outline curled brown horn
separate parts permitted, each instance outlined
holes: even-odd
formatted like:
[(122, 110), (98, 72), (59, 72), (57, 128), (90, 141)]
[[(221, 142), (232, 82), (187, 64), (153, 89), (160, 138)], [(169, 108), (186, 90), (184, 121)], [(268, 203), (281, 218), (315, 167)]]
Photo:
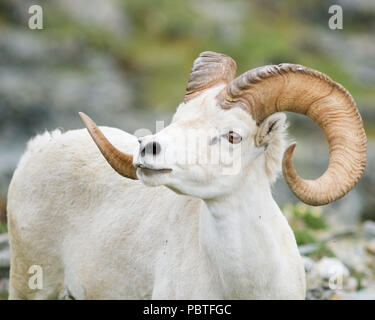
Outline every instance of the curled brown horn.
[(207, 51), (206, 52), (202, 52), (194, 62), (189, 79), (184, 100), (185, 103), (197, 96), (205, 90), (218, 84), (223, 83), (228, 83), (235, 78), (236, 70), (236, 64), (233, 59), (223, 54)]
[(79, 114), (89, 133), (103, 155), (107, 161), (112, 167), (116, 171), (121, 175), (128, 178), (133, 179), (138, 179), (136, 175), (136, 168), (132, 165), (133, 159), (132, 155), (125, 154), (114, 147), (108, 140), (90, 117), (80, 111)]
[(284, 152), (283, 163), (283, 175), (292, 192), (302, 201), (311, 205), (322, 205), (327, 204), (340, 198), (353, 188), (363, 173), (366, 163), (366, 137), (361, 117), (353, 99), (347, 90), (324, 74), (300, 65), (288, 64), (280, 64), (261, 67), (249, 71), (236, 78), (219, 94), (218, 98), (223, 108), (229, 108), (238, 105), (252, 114), (256, 122), (260, 123), (271, 114), (281, 111), (290, 111), (306, 115), (321, 127), (328, 141), (330, 158), (328, 168), (322, 176), (315, 180), (306, 180), (299, 177), (292, 164), (292, 155), (296, 145), (292, 145)]

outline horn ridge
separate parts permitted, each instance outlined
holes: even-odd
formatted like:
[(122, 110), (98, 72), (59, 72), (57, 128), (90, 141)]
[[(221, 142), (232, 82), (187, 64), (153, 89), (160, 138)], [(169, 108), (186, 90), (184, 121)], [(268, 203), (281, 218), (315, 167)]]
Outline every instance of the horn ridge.
[(362, 120), (353, 98), (345, 88), (321, 72), (297, 64), (281, 64), (277, 65), (269, 65), (249, 70), (229, 83), (218, 96), (219, 104), (225, 109), (238, 106), (249, 112), (258, 124), (273, 113), (281, 111), (289, 111), (304, 114), (310, 118), (321, 127), (329, 144), (330, 161), (327, 169), (319, 179), (309, 180), (300, 178), (293, 167), (292, 156), (295, 146), (291, 146), (285, 151), (282, 164), (284, 177), (292, 192), (301, 200), (312, 205), (321, 205), (329, 203), (342, 197), (356, 184), (362, 175), (366, 164), (366, 152), (367, 142)]
[(236, 70), (236, 62), (231, 58), (223, 54), (209, 51), (205, 51), (200, 54), (198, 58), (194, 61), (187, 86), (184, 101), (185, 103), (201, 94), (203, 91), (221, 83), (228, 83), (235, 78)]

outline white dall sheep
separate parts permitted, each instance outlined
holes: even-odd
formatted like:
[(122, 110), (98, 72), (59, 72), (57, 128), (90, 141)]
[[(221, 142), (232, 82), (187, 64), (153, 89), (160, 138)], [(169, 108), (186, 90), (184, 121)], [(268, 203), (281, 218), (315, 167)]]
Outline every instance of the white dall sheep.
[[(232, 58), (213, 52), (203, 52), (195, 62), (191, 72), (184, 101), (178, 108), (170, 125), (154, 135), (146, 136), (138, 142), (137, 138), (120, 130), (106, 127), (98, 128), (85, 114), (81, 116), (93, 140), (85, 130), (46, 133), (31, 140), (15, 172), (9, 189), (8, 206), (11, 254), (10, 299), (48, 299), (61, 298), (67, 293), (77, 299), (303, 299), (305, 295), (305, 279), (304, 270), (293, 233), (271, 194), (271, 186), (282, 166), (284, 176), (291, 189), (300, 200), (312, 205), (323, 205), (342, 197), (356, 184), (363, 172), (366, 161), (366, 139), (361, 118), (350, 94), (341, 86), (322, 73), (302, 66), (289, 64), (271, 65), (251, 70), (235, 78), (236, 66)], [(329, 143), (330, 161), (327, 171), (317, 180), (305, 180), (299, 177), (292, 165), (293, 144), (285, 150), (285, 117), (281, 111), (290, 111), (305, 114), (321, 127)], [(43, 289), (29, 288), (29, 270), (32, 265), (41, 266), (43, 273)], [(180, 162), (181, 155), (186, 155), (190, 158)]]

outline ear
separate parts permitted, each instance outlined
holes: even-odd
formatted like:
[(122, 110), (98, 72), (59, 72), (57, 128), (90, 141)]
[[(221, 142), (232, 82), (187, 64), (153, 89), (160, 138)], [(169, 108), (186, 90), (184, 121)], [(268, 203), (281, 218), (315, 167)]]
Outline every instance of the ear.
[(258, 147), (264, 147), (265, 159), (265, 168), (271, 184), (275, 181), (278, 175), (281, 171), (281, 163), (283, 155), (286, 145), (286, 138), (285, 140), (287, 126), (286, 122), (286, 118), (285, 114), (281, 113), (275, 113), (264, 120), (260, 125), (256, 134), (255, 139), (255, 145)]
[(266, 150), (269, 145), (275, 137), (279, 135), (284, 133), (287, 127), (286, 124), (286, 118), (285, 114), (281, 113), (275, 113), (267, 118), (260, 124), (259, 128), (255, 137), (255, 145), (258, 147), (264, 146)]

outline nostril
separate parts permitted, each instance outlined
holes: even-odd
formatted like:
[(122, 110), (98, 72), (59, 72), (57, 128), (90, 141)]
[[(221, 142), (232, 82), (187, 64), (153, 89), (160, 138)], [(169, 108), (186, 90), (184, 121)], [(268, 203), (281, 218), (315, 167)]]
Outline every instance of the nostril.
[(155, 141), (147, 143), (145, 147), (141, 150), (141, 156), (143, 157), (147, 154), (155, 156), (159, 154), (161, 150), (161, 147), (159, 143)]
[(153, 142), (152, 145), (152, 154), (155, 156), (159, 154), (160, 152), (161, 147), (159, 143), (157, 142)]

